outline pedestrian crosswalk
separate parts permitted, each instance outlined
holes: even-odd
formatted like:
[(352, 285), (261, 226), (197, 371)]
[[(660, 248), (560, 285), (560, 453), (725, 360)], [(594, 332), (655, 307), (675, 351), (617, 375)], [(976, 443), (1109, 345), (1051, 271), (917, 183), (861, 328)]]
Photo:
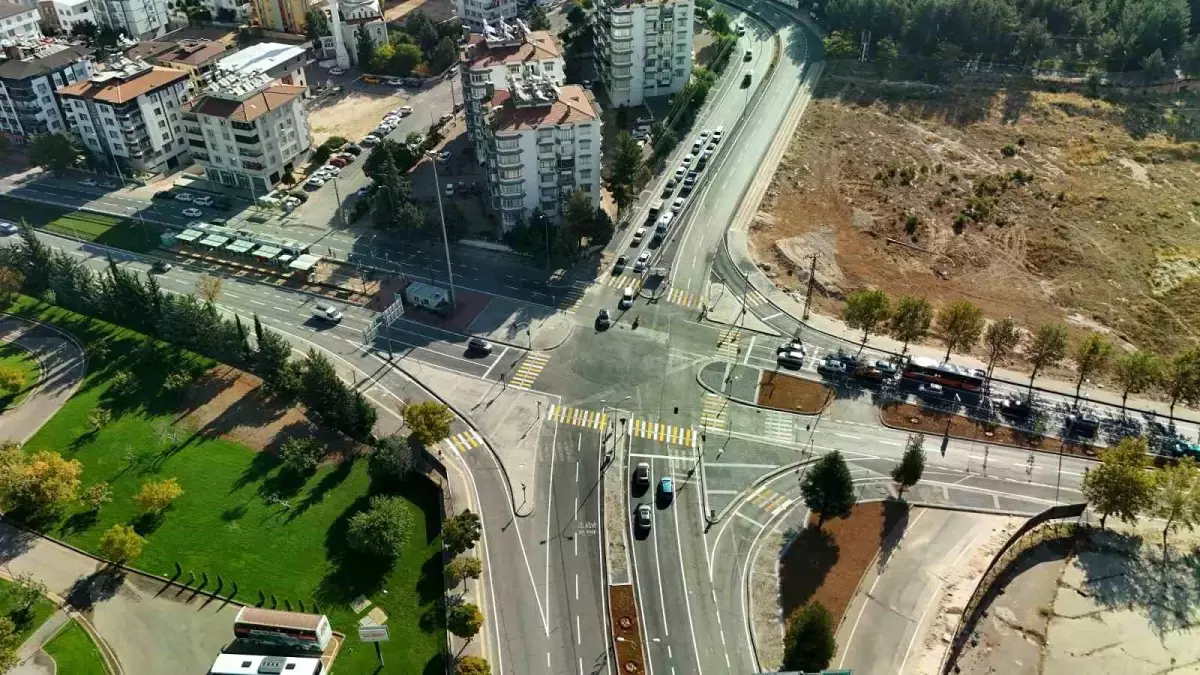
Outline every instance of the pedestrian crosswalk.
[(728, 400), (713, 393), (705, 392), (702, 403), (701, 424), (706, 430), (719, 431), (726, 431), (728, 427)]
[(558, 308), (565, 313), (569, 314), (573, 314), (576, 308), (582, 303), (588, 284), (577, 281), (568, 289), (558, 303)]
[(541, 352), (529, 352), (508, 383), (516, 387), (526, 389), (530, 389), (540, 373), (544, 368), (550, 359), (550, 356)]
[(451, 451), (455, 451), (464, 452), (470, 449), (479, 447), (483, 444), (483, 440), (475, 430), (460, 433), (443, 440), (443, 444)]
[(639, 291), (642, 285), (642, 279), (626, 275), (605, 275), (597, 279), (597, 283), (616, 289), (622, 290), (628, 287), (632, 287), (635, 294)]
[(755, 307), (763, 304), (767, 302), (767, 299), (755, 290), (751, 289), (745, 294), (745, 304), (749, 307)]
[(686, 307), (696, 307), (698, 304), (699, 296), (684, 291), (678, 288), (673, 288), (668, 291), (667, 298), (668, 302)]
[(759, 488), (747, 497), (747, 501), (757, 506), (773, 517), (784, 511), (795, 502), (795, 498), (776, 492), (765, 486)]
[(765, 436), (769, 439), (779, 442), (789, 444), (794, 442), (794, 426), (792, 416), (786, 413), (770, 410), (765, 410), (763, 417), (765, 428)]
[(599, 430), (603, 429), (607, 420), (607, 414), (594, 411), (552, 404), (549, 409), (547, 420), (588, 428)]
[(689, 447), (694, 447), (696, 438), (693, 429), (689, 427), (679, 427), (672, 425), (660, 423), (642, 419), (633, 419), (631, 427), (631, 434), (640, 438)]
[(727, 360), (734, 361), (738, 361), (740, 354), (740, 335), (736, 333), (729, 335), (723, 335), (722, 340), (717, 346), (717, 355)]

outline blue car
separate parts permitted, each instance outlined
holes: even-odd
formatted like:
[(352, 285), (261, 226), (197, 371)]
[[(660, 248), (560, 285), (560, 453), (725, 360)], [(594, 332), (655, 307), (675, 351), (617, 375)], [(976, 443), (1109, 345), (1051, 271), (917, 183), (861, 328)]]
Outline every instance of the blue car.
[(664, 476), (660, 478), (658, 489), (660, 497), (666, 501), (670, 501), (673, 497), (674, 491), (672, 478), (668, 476)]

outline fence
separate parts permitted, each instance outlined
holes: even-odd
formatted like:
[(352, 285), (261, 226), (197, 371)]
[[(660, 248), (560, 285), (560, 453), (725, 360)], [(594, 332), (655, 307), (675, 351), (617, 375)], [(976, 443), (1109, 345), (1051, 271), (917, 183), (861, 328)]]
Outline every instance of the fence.
[(1049, 524), (1053, 521), (1062, 521), (1069, 518), (1081, 518), (1086, 508), (1086, 503), (1053, 506), (1026, 521), (1008, 539), (992, 559), (964, 607), (939, 671), (943, 675), (948, 675), (966, 645), (968, 638), (986, 606), (984, 602), (996, 581), (1016, 557), (1038, 544), (1051, 540), (1064, 538), (1074, 539), (1078, 531), (1078, 523), (1074, 523), (1065, 537), (1058, 526), (1061, 522)]

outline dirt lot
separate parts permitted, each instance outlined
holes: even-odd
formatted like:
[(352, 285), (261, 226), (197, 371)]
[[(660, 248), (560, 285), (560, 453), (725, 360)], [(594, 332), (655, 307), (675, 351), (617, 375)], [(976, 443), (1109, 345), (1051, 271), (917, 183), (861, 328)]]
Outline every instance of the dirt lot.
[(798, 289), (808, 280), (790, 272), (807, 267), (811, 254), (819, 253), (817, 307), (826, 313), (838, 313), (845, 293), (867, 288), (924, 296), (936, 305), (969, 298), (993, 318), (1012, 316), (1026, 326), (1061, 320), (1081, 329), (1106, 328), (1131, 343), (1169, 353), (1200, 332), (1200, 195), (1196, 194), (1200, 95), (1185, 93), (1110, 102), (1073, 93), (916, 85), (886, 85), (826, 76), (795, 135), (751, 232), (752, 251), (782, 286)]
[(855, 506), (849, 518), (828, 520), (820, 532), (810, 526), (800, 533), (780, 561), (780, 595), (784, 616), (789, 617), (798, 608), (812, 601), (819, 601), (829, 610), (836, 623), (840, 621), (855, 592), (857, 584), (875, 556), (890, 529), (898, 519), (895, 514), (886, 518), (884, 502), (872, 502)]
[(767, 407), (792, 412), (807, 414), (818, 414), (832, 398), (834, 393), (832, 389), (820, 383), (772, 371), (763, 371), (761, 376), (757, 404)]
[(1063, 454), (1096, 457), (1098, 452), (1095, 447), (1062, 442), (1059, 438), (1046, 437), (1036, 438), (1025, 435), (1010, 427), (999, 425), (983, 425), (963, 415), (948, 415), (944, 412), (934, 411), (916, 405), (906, 404), (887, 404), (881, 411), (881, 420), (888, 427), (923, 433), (930, 436), (939, 438), (948, 431), (952, 438), (1059, 453), (1061, 447)]
[(375, 129), (387, 112), (407, 103), (408, 99), (395, 88), (380, 84), (363, 91), (345, 91), (341, 94), (320, 96), (312, 101), (309, 108), (314, 148), (332, 136), (337, 135), (356, 141)]

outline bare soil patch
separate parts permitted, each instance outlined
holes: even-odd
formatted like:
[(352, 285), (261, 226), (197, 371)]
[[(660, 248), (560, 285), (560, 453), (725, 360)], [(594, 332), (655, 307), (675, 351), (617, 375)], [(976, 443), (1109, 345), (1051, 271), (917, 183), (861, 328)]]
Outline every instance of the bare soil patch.
[(858, 584), (886, 537), (884, 530), (894, 526), (895, 518), (886, 518), (884, 502), (872, 502), (855, 506), (849, 518), (828, 520), (821, 531), (815, 528), (815, 519), (798, 535), (781, 559), (780, 572), (780, 595), (784, 616), (789, 617), (797, 609), (813, 601), (820, 601), (839, 623), (854, 595)]
[(618, 662), (617, 672), (634, 674), (646, 672), (641, 644), (641, 628), (632, 584), (609, 585), (609, 594), (612, 631)]
[(937, 306), (962, 298), (977, 303), (989, 317), (1012, 316), (1026, 326), (1066, 320), (1082, 329), (1097, 325), (1132, 343), (1169, 353), (1200, 333), (1200, 200), (1196, 196), (1200, 95), (1190, 92), (1114, 101), (1087, 98), (1077, 93), (961, 86), (946, 87), (881, 84), (826, 76), (798, 128), (751, 231), (751, 252), (781, 287), (800, 291), (807, 282), (807, 256), (819, 252), (816, 305), (823, 313), (839, 314), (844, 294), (869, 287), (926, 297)]
[(957, 439), (1043, 451), (1096, 458), (1099, 449), (1093, 446), (1066, 442), (1059, 438), (1031, 436), (1011, 427), (1002, 425), (985, 425), (962, 415), (944, 413), (908, 403), (898, 404), (886, 404), (881, 411), (881, 421), (889, 427), (936, 436), (947, 434)]
[(763, 371), (761, 375), (757, 403), (762, 406), (790, 412), (806, 414), (818, 414), (834, 396), (834, 391), (824, 384), (774, 371)]
[(314, 146), (318, 146), (332, 136), (341, 136), (356, 141), (377, 128), (385, 114), (391, 110), (405, 104), (408, 100), (397, 88), (382, 85), (372, 85), (370, 89), (349, 91), (318, 98), (310, 107), (310, 119)]
[(260, 378), (230, 366), (221, 365), (212, 369), (190, 387), (185, 396), (187, 412), (178, 422), (207, 438), (224, 438), (258, 451), (277, 452), (287, 440), (293, 437), (313, 437), (328, 449), (331, 459), (357, 453), (362, 448), (359, 444), (339, 434), (314, 424), (298, 406), (283, 403), (265, 393)]

